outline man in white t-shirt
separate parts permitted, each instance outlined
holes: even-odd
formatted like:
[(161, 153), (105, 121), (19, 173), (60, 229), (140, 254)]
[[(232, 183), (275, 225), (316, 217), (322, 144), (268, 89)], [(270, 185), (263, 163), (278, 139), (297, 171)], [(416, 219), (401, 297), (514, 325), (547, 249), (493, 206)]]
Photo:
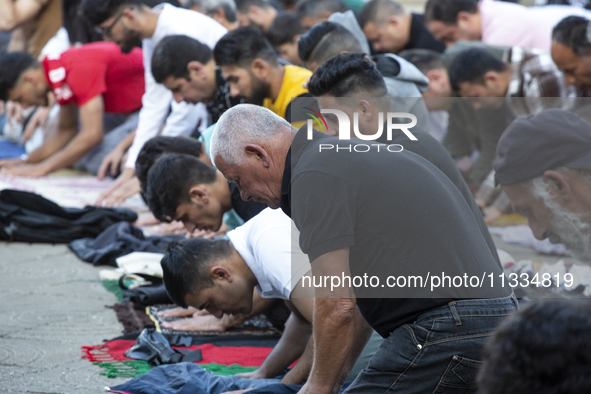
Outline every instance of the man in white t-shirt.
[(151, 9), (140, 0), (83, 0), (82, 9), (86, 17), (96, 26), (106, 40), (116, 42), (123, 52), (129, 51), (135, 46), (141, 44), (143, 50), (145, 74), (146, 91), (143, 97), (138, 126), (135, 132), (126, 139), (104, 160), (99, 172), (100, 179), (110, 170), (110, 174), (116, 174), (125, 151), (128, 151), (124, 170), (117, 180), (98, 200), (96, 204), (117, 205), (139, 191), (139, 183), (135, 177), (135, 162), (144, 143), (159, 134), (168, 136), (189, 135), (196, 129), (205, 129), (208, 121), (207, 111), (204, 104), (176, 103), (172, 94), (164, 85), (156, 83), (152, 74), (151, 65), (154, 48), (166, 36), (183, 34), (197, 40), (213, 49), (219, 39), (227, 33), (227, 29), (213, 19), (195, 11), (175, 7), (168, 4), (161, 4)]
[[(313, 342), (311, 338), (314, 299), (312, 289), (303, 286), (300, 281), (311, 269), (308, 257), (299, 249), (298, 242), (299, 234), (292, 221), (281, 211), (268, 208), (242, 226), (227, 233), (229, 240), (187, 239), (171, 245), (162, 261), (165, 286), (172, 300), (179, 305), (204, 309), (220, 319), (223, 314), (250, 314), (253, 304), (253, 293), (256, 288), (263, 298), (275, 298), (284, 299), (292, 311), (279, 342), (258, 370), (241, 376), (255, 379), (270, 378), (277, 376), (296, 360), (300, 359), (296, 365), (280, 382), (287, 384), (304, 384), (310, 371), (313, 357)], [(350, 366), (353, 371), (364, 367), (353, 365), (362, 349), (357, 349), (351, 353)], [(356, 335), (371, 335), (371, 331), (357, 332)], [(367, 362), (367, 357), (360, 357), (360, 363)]]

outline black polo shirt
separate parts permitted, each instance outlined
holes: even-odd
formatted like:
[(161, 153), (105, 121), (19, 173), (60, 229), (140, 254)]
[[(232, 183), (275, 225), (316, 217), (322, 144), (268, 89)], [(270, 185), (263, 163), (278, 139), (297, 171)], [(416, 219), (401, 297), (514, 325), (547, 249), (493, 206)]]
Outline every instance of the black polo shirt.
[[(349, 266), (352, 276), (377, 276), (382, 284), (386, 283), (387, 275), (398, 276), (422, 275), (429, 272), (433, 275), (471, 273), (492, 273), (495, 279), (502, 272), (489, 247), (467, 202), (458, 189), (440, 170), (423, 158), (407, 150), (399, 153), (392, 153), (382, 147), (379, 152), (365, 153), (330, 150), (320, 151), (321, 145), (371, 144), (371, 142), (354, 139), (343, 141), (315, 131), (311, 141), (307, 140), (307, 131), (305, 127), (298, 132), (291, 146), (291, 191), (291, 214), (300, 232), (300, 246), (313, 263), (322, 254), (349, 247)], [(421, 297), (409, 298), (407, 289), (375, 288), (361, 286), (354, 289), (360, 311), (371, 326), (384, 338), (402, 324), (411, 323), (421, 314), (436, 307), (447, 304), (453, 298), (435, 298), (429, 289), (415, 289), (413, 294)], [(499, 286), (486, 290), (487, 297), (501, 297), (510, 295), (510, 290)]]
[(412, 16), (411, 23), (409, 40), (406, 46), (401, 50), (414, 49), (428, 49), (443, 53), (446, 48), (444, 43), (436, 39), (425, 26), (423, 15), (413, 13)]
[[(476, 203), (472, 194), (462, 175), (453, 161), (450, 155), (440, 142), (439, 142), (428, 133), (415, 127), (411, 130), (418, 141), (409, 140), (403, 133), (393, 133), (393, 137), (391, 141), (387, 141), (385, 132), (375, 141), (387, 144), (401, 144), (405, 149), (418, 155), (424, 158), (435, 166), (447, 176), (458, 189), (468, 204), (478, 224), (479, 228), (489, 247), (491, 253), (500, 266), (500, 263), (496, 247), (485, 222), (481, 210)], [(385, 131), (387, 126), (383, 125)]]
[(239, 190), (237, 186), (234, 182), (230, 182), (229, 184), (231, 195), (231, 204), (232, 208), (241, 219), (245, 222), (251, 219), (268, 206), (262, 203), (251, 200), (247, 201), (242, 200)]

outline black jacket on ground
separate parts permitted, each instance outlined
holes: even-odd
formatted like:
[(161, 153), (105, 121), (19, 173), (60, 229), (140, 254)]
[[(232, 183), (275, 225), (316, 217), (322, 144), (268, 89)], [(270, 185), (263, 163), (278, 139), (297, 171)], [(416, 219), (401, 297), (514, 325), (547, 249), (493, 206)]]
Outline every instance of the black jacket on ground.
[(23, 242), (52, 243), (67, 243), (80, 238), (95, 238), (111, 225), (120, 221), (134, 222), (137, 218), (137, 214), (131, 210), (120, 208), (105, 208), (88, 206), (82, 209), (78, 208), (64, 208), (49, 200), (37, 194), (21, 191), (7, 189), (0, 191), (0, 240)]

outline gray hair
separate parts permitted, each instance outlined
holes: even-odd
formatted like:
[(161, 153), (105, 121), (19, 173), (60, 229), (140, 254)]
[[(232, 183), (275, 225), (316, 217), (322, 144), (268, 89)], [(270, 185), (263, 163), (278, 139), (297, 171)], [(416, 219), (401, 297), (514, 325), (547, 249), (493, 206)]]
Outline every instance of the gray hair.
[(245, 159), (244, 149), (247, 144), (251, 143), (271, 140), (279, 136), (283, 133), (291, 131), (291, 125), (284, 119), (280, 117), (270, 110), (260, 106), (249, 104), (240, 104), (229, 109), (221, 116), (216, 125), (211, 138), (210, 149), (210, 156), (215, 165), (216, 157), (220, 156), (228, 165), (238, 165), (243, 163)]
[[(591, 224), (583, 219), (581, 214), (571, 211), (557, 202), (551, 191), (551, 181), (546, 180), (543, 176), (539, 176), (530, 181), (530, 189), (533, 197), (543, 202), (546, 207), (550, 212), (553, 230), (549, 238), (552, 243), (564, 243), (574, 257), (582, 262), (591, 263)], [(566, 176), (574, 172), (581, 174), (585, 181), (591, 185), (591, 173), (588, 171), (570, 169), (566, 167), (562, 167), (555, 170)]]
[(185, 4), (185, 8), (190, 8), (194, 5), (198, 6), (205, 14), (210, 15), (214, 13), (216, 9), (221, 8), (223, 9), (226, 15), (226, 19), (230, 22), (234, 22), (237, 20), (236, 11), (236, 5), (234, 0), (186, 0)]

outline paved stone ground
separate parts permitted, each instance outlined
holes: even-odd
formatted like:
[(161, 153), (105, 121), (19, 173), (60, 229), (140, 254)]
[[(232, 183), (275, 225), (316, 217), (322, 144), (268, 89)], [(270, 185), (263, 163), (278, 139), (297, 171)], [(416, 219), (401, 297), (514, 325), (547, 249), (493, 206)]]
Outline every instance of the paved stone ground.
[(110, 339), (121, 334), (122, 327), (118, 322), (113, 311), (104, 307), (117, 302), (115, 296), (105, 290), (98, 278), (98, 269), (77, 259), (64, 245), (55, 246), (12, 243), (0, 243), (0, 385), (3, 393), (87, 394), (104, 392), (103, 387), (121, 383), (123, 379), (111, 379), (99, 375), (100, 368), (81, 358), (80, 346), (99, 344), (104, 339)]
[[(120, 335), (122, 328), (117, 321), (113, 311), (104, 307), (116, 303), (116, 297), (105, 290), (98, 278), (98, 269), (77, 259), (65, 246), (32, 245), (15, 243), (9, 244), (0, 242), (0, 387), (2, 393), (89, 394), (103, 392), (103, 388), (121, 383), (124, 379), (110, 379), (99, 375), (100, 368), (81, 358), (80, 346), (99, 344), (104, 340)], [(534, 258), (554, 262), (560, 258), (537, 255), (530, 249), (505, 244), (498, 239), (494, 239), (498, 246), (513, 255), (516, 260)]]

